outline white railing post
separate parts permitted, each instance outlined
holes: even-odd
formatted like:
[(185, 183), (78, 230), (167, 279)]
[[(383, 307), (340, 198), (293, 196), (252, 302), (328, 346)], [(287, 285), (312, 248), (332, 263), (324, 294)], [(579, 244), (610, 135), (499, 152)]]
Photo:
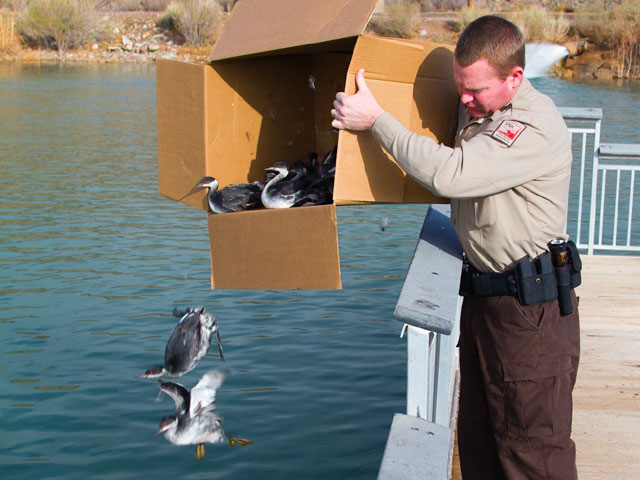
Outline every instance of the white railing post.
[[(582, 134), (582, 140), (580, 148), (580, 159), (581, 163), (578, 198), (577, 228), (575, 241), (578, 247), (587, 247), (589, 255), (593, 253), (596, 203), (597, 175), (598, 156), (600, 141), (601, 123), (603, 115), (602, 110), (598, 108), (586, 108), (560, 107), (559, 109), (568, 127), (571, 138), (573, 140), (573, 134)], [(587, 135), (593, 135), (593, 161), (591, 166), (592, 178), (589, 219), (589, 227), (587, 244), (585, 246), (581, 241), (583, 205), (584, 199), (584, 179), (587, 168), (586, 161), (586, 151), (588, 140)]]
[(594, 250), (595, 236), (596, 201), (597, 187), (598, 183), (599, 167), (600, 133), (600, 124), (601, 120), (596, 121), (596, 132), (594, 142), (594, 156), (592, 168), (592, 182), (590, 207), (588, 247), (587, 254), (592, 255)]

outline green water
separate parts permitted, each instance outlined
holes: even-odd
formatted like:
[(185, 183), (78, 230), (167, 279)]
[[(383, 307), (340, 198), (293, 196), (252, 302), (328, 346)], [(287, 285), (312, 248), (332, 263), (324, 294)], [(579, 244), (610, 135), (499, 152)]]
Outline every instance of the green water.
[[(0, 372), (2, 425), (0, 435), (0, 479), (137, 478), (375, 479), (393, 414), (405, 410), (406, 345), (399, 337), (401, 325), (391, 317), (426, 210), (424, 205), (338, 208), (343, 291), (210, 291), (207, 223), (203, 213), (157, 195), (154, 67), (144, 65), (50, 66), (0, 64)], [(175, 447), (155, 433), (160, 418), (174, 409), (168, 397), (156, 403), (157, 383), (136, 378), (147, 367), (162, 360), (164, 345), (175, 323), (171, 310), (201, 304), (216, 314), (231, 375), (219, 393), (217, 402), (227, 432), (255, 441), (249, 446), (208, 445), (205, 460), (195, 461), (195, 447)], [(605, 109), (603, 141), (638, 141), (633, 127), (640, 94), (631, 87), (597, 87), (540, 79), (535, 82), (562, 106), (600, 106)], [(179, 381), (190, 387), (204, 371), (224, 364), (212, 354)], [(378, 226), (386, 216), (390, 224), (383, 233)]]

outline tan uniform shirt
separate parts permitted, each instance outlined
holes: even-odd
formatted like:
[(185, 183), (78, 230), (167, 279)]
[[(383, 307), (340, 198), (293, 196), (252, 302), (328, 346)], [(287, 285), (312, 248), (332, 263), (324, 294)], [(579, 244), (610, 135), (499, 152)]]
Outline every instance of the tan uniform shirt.
[(568, 239), (565, 233), (572, 154), (568, 130), (561, 115), (550, 98), (534, 89), (528, 80), (524, 79), (511, 102), (487, 118), (475, 119), (468, 115), (465, 107), (461, 105), (454, 149), (438, 144), (429, 138), (410, 132), (386, 111), (374, 123), (373, 135), (407, 173), (435, 194), (451, 199), (451, 220), (468, 259), (477, 269), (487, 272), (501, 272), (512, 267), (514, 262), (528, 254), (532, 259), (547, 249), (547, 243), (554, 238)]

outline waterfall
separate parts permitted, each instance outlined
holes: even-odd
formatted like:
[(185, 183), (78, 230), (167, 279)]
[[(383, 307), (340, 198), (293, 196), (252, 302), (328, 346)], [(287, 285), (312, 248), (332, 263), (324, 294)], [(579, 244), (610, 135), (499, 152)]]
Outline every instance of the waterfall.
[(536, 44), (526, 44), (525, 49), (525, 57), (526, 65), (524, 73), (525, 77), (530, 78), (548, 75), (550, 69), (559, 61), (568, 55), (569, 51), (566, 47), (558, 45), (546, 43), (540, 43)]

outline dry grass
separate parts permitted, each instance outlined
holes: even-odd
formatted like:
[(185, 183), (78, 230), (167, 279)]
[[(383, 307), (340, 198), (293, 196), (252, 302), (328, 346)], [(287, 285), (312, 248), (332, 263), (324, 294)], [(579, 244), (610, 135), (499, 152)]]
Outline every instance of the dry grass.
[[(500, 14), (517, 25), (521, 30), (527, 42), (538, 42), (561, 43), (567, 41), (570, 28), (570, 22), (563, 17), (555, 14), (538, 5), (527, 5), (529, 6), (519, 7), (505, 13)], [(485, 8), (473, 7), (463, 9), (458, 13), (456, 21), (457, 31), (461, 32), (469, 23), (481, 16), (496, 13)]]
[(625, 0), (619, 4), (604, 10), (599, 2), (586, 5), (575, 14), (575, 28), (581, 36), (589, 38), (597, 45), (612, 50), (615, 54), (616, 77), (621, 78), (638, 78), (640, 74), (639, 58), (640, 52), (640, 0)]
[(409, 3), (402, 0), (393, 0), (386, 4), (384, 13), (382, 15), (372, 18), (369, 27), (372, 31), (378, 35), (386, 37), (407, 38), (412, 38), (416, 36), (420, 19), (419, 14), (419, 6), (415, 3)]
[(452, 23), (454, 27), (457, 32), (461, 32), (473, 21), (479, 17), (485, 15), (492, 13), (491, 11), (484, 8), (474, 7), (470, 7), (468, 8), (464, 8), (459, 11), (456, 16), (456, 20)]
[(508, 19), (520, 27), (527, 42), (540, 42), (561, 43), (567, 40), (570, 27), (569, 21), (563, 17), (556, 15), (540, 6), (536, 5), (531, 5), (506, 15)]
[(176, 30), (184, 39), (186, 45), (193, 46), (198, 46), (212, 42), (215, 38), (223, 18), (222, 9), (220, 5), (217, 1), (204, 0), (174, 0), (168, 7), (162, 20), (165, 25)]
[(88, 0), (31, 0), (27, 8), (18, 19), (17, 26), (24, 40), (31, 45), (37, 45), (51, 49), (57, 49), (60, 55), (67, 49), (75, 48), (83, 45), (91, 39), (97, 27), (97, 18), (94, 1)]
[(6, 11), (0, 11), (0, 52), (10, 52), (15, 50), (18, 46), (18, 40), (15, 29), (15, 14), (12, 12)]

